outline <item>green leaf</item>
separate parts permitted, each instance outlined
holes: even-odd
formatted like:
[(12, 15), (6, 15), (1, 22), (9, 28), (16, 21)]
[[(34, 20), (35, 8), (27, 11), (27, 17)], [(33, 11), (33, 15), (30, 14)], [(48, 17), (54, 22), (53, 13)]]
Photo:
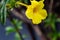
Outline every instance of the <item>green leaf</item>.
[(16, 24), (19, 30), (20, 28), (20, 30), (23, 29), (22, 25), (22, 21), (18, 21), (18, 24)]
[(15, 40), (21, 40), (21, 38), (19, 34), (17, 32), (15, 35)]
[(60, 18), (58, 18), (57, 17), (56, 22), (60, 22)]
[(9, 26), (8, 27), (7, 26), (5, 30), (9, 32), (15, 31), (15, 29), (13, 27)]
[(56, 26), (55, 25), (56, 20), (57, 16), (56, 18), (57, 15), (55, 14), (49, 13), (48, 17), (45, 21), (45, 27), (48, 27), (50, 25), (53, 30), (55, 31), (56, 30)]
[(2, 0), (0, 4), (1, 4), (0, 13), (0, 20), (2, 24), (5, 24), (6, 23), (6, 19), (7, 11), (6, 4), (7, 4), (9, 0)]
[(57, 40), (58, 35), (57, 32), (52, 32), (54, 33), (49, 33), (48, 36), (49, 38), (50, 36), (51, 40)]
[(10, 4), (12, 7), (12, 9), (15, 5), (16, 0), (10, 0), (8, 4)]
[(55, 23), (51, 23), (51, 27), (55, 32), (56, 30)]
[(12, 32), (15, 32), (15, 29), (13, 27), (9, 26), (5, 28), (6, 32), (7, 35)]
[(51, 39), (53, 40), (57, 40), (57, 37), (55, 36)]
[(24, 28), (22, 26), (18, 26), (18, 30), (19, 28), (20, 30)]
[(13, 23), (16, 24), (18, 23), (18, 19), (13, 19)]
[(60, 37), (60, 31), (58, 34), (58, 37)]
[(13, 19), (14, 25), (19, 29), (23, 29), (22, 24), (23, 22), (17, 19)]

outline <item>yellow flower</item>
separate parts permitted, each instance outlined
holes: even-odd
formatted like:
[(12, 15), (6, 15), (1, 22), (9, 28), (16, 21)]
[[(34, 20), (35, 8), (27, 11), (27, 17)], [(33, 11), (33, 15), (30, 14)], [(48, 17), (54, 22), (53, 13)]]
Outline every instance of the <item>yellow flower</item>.
[(26, 6), (27, 5), (25, 5), (27, 8), (26, 12), (25, 13), (27, 18), (32, 20), (33, 25), (34, 24), (38, 24), (42, 22), (42, 20), (46, 19), (47, 15), (47, 13), (45, 9), (42, 8), (44, 8), (44, 4), (43, 1), (45, 0), (38, 1), (40, 2), (33, 0), (34, 1), (29, 0), (31, 1), (31, 5)]

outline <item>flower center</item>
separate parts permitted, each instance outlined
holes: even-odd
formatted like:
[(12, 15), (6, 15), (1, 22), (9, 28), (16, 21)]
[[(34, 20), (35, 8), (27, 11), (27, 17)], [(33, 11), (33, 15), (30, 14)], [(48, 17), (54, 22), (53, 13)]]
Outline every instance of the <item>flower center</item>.
[(36, 6), (33, 10), (33, 13), (36, 13), (38, 11)]

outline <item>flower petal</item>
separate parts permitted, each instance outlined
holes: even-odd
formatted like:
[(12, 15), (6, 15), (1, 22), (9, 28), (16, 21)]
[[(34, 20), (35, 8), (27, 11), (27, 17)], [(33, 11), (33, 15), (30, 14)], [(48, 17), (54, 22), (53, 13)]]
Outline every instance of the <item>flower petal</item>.
[(38, 14), (34, 14), (32, 20), (33, 24), (37, 24), (41, 23), (42, 20), (39, 14), (37, 13)]
[(36, 7), (39, 3), (36, 1), (31, 1), (31, 5), (34, 7)]
[(41, 0), (39, 1), (43, 1), (45, 0)]
[(25, 14), (29, 20), (30, 19), (31, 19), (33, 15), (33, 10), (32, 6), (28, 6), (28, 7)]
[(39, 9), (45, 8), (44, 7), (44, 5), (43, 1), (39, 1)]
[(33, 24), (37, 24), (41, 23), (41, 19), (39, 18), (33, 18), (32, 20)]
[(47, 15), (47, 11), (44, 9), (40, 10), (40, 13), (39, 13), (41, 17), (43, 20), (46, 19)]

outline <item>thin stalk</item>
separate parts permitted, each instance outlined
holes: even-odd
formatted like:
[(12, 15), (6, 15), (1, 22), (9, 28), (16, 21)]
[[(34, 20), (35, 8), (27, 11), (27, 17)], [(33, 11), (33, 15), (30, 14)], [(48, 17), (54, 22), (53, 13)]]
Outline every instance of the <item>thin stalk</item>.
[(52, 13), (53, 4), (53, 0), (50, 0), (49, 11), (49, 13)]
[(20, 32), (13, 20), (13, 18), (9, 13), (8, 15), (10, 16), (8, 16), (10, 20), (13, 24), (17, 33), (18, 33), (21, 39), (22, 40), (24, 40), (21, 33)]

